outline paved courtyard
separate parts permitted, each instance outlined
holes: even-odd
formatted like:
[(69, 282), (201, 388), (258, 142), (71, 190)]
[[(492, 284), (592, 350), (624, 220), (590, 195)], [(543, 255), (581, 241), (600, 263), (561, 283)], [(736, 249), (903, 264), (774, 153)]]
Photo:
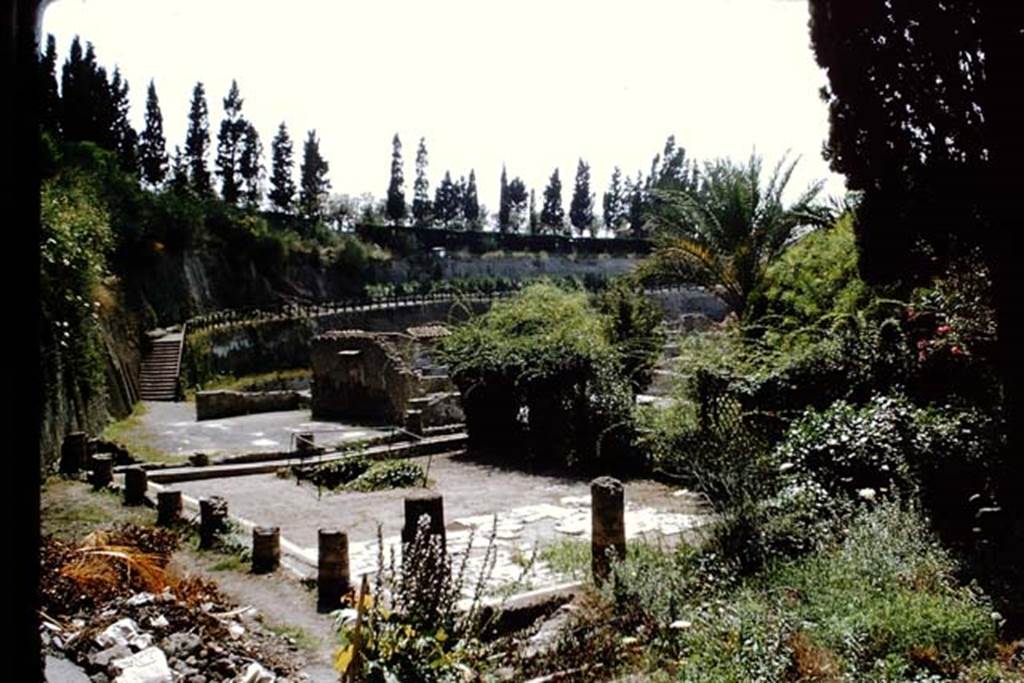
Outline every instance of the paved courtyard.
[[(590, 538), (589, 479), (530, 472), (459, 453), (412, 459), (428, 470), (432, 488), (443, 495), (448, 548), (457, 558), (469, 552), (468, 574), (477, 578), (488, 564), (488, 586), (496, 592), (514, 587), (523, 590), (558, 584), (572, 577), (557, 574), (542, 561), (527, 561), (546, 546), (574, 538), (584, 542)], [(227, 500), (231, 514), (255, 525), (280, 527), (285, 551), (294, 555), (311, 571), (316, 565), (318, 528), (338, 528), (349, 536), (351, 571), (354, 579), (378, 569), (380, 550), (378, 527), (385, 546), (385, 558), (400, 551), (399, 535), (404, 522), (404, 500), (413, 489), (396, 489), (369, 493), (320, 491), (313, 484), (271, 474), (179, 482), (171, 485), (194, 499), (217, 495)], [(291, 435), (300, 431), (331, 430), (333, 440), (357, 440), (386, 432), (387, 428), (311, 421), (309, 411), (288, 411), (196, 422), (193, 404), (151, 403), (139, 426), (153, 444), (166, 452), (186, 455), (198, 451), (210, 454), (289, 450)], [(626, 539), (670, 546), (693, 539), (711, 519), (710, 512), (697, 495), (652, 481), (625, 481)], [(492, 536), (490, 558), (486, 550)], [(327, 441), (318, 434), (318, 444)]]
[(180, 456), (201, 452), (210, 456), (260, 452), (277, 452), (290, 451), (292, 435), (301, 432), (324, 432), (317, 435), (317, 444), (330, 444), (364, 439), (385, 433), (385, 427), (312, 420), (309, 409), (256, 414), (220, 419), (197, 421), (194, 402), (145, 402), (146, 411), (133, 431), (133, 436), (168, 454)]

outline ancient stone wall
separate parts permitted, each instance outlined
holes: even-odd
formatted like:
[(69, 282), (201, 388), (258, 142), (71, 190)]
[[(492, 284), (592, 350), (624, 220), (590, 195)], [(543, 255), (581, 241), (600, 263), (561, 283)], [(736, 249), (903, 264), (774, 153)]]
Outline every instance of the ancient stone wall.
[(312, 410), (314, 419), (335, 418), (357, 418), (403, 424), (408, 403), (419, 392), (419, 377), (411, 366), (413, 341), (410, 336), (394, 333), (374, 333), (363, 331), (330, 331), (312, 339), (311, 356), (313, 373)]
[(296, 410), (309, 406), (309, 399), (304, 393), (297, 391), (277, 391), (245, 392), (220, 390), (222, 391), (201, 391), (196, 393), (196, 420), (215, 419), (234, 416), (279, 411)]

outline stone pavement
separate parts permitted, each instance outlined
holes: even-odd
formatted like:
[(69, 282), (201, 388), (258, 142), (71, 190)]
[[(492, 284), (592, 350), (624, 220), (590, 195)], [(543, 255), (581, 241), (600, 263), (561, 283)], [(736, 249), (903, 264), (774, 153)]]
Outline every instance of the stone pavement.
[(386, 433), (384, 426), (365, 426), (312, 420), (309, 410), (286, 411), (248, 415), (214, 420), (196, 421), (195, 404), (190, 402), (145, 402), (146, 413), (142, 415), (134, 436), (159, 450), (169, 454), (187, 456), (199, 451), (210, 456), (244, 453), (290, 451), (292, 434), (309, 431), (331, 430), (330, 434), (319, 434), (316, 439), (318, 443), (337, 443), (368, 438)]

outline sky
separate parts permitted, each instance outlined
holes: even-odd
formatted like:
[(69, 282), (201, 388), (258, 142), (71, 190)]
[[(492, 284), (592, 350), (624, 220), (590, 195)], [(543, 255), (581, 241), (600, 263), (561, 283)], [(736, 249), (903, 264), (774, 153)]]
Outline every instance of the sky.
[(279, 123), (285, 121), (295, 145), (297, 166), (307, 130), (315, 129), (329, 167), (333, 194), (385, 196), (389, 178), (392, 135), (398, 133), (403, 144), (407, 200), (411, 201), (415, 151), (421, 136), (427, 141), (431, 195), (447, 169), (455, 179), (475, 169), (481, 202), (495, 214), (502, 165), (541, 195), (554, 168), (559, 168), (566, 211), (579, 157), (590, 164), (596, 212), (615, 165), (634, 178), (638, 170), (645, 174), (670, 133), (691, 158), (731, 157), (741, 162), (757, 151), (769, 168), (785, 154), (800, 159), (786, 195), (790, 198), (817, 179), (826, 180), (825, 195), (843, 193), (843, 178), (830, 172), (820, 153), (828, 132), (827, 109), (817, 93), (828, 80), (814, 62), (808, 35), (808, 4), (802, 0), (518, 0), (509, 3), (484, 0), (288, 0), (56, 0), (45, 10), (42, 32), (55, 34), (61, 64), (76, 33), (95, 45), (98, 61), (111, 72), (115, 64), (129, 81), (132, 123), (142, 130), (148, 80), (155, 79), (169, 150), (184, 143), (189, 101), (196, 80), (205, 83), (214, 138), (232, 78), (237, 80), (244, 100), (243, 115), (255, 123), (267, 151)]

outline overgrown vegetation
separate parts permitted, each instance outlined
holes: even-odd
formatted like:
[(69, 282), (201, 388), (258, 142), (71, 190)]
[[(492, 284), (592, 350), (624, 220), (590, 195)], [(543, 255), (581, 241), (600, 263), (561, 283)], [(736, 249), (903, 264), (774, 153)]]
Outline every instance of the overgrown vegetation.
[(634, 289), (620, 288), (606, 298), (607, 316), (593, 306), (584, 292), (562, 290), (550, 284), (533, 284), (509, 301), (498, 302), (486, 313), (461, 326), (444, 340), (441, 351), (452, 377), (462, 394), (471, 442), (479, 448), (525, 451), (525, 460), (544, 465), (575, 465), (582, 468), (600, 466), (626, 469), (643, 465), (628, 456), (628, 445), (632, 436), (633, 376), (647, 372), (657, 348), (655, 316)]

